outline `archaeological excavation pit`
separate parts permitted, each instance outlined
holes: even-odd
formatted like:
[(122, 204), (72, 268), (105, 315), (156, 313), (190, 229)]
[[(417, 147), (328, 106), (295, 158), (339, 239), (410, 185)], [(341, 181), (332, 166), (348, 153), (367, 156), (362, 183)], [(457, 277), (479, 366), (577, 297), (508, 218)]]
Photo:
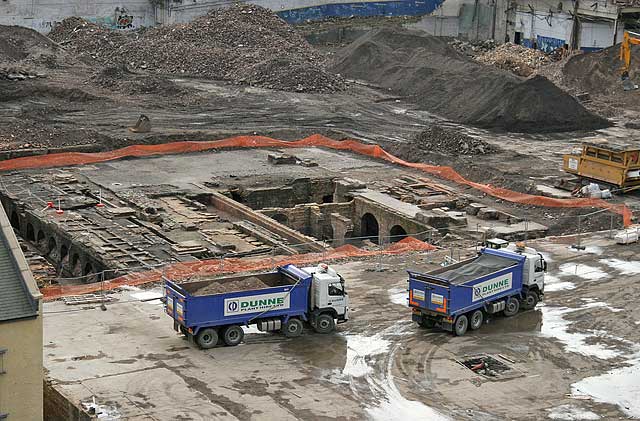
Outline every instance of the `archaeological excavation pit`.
[(501, 230), (508, 234), (519, 222), (516, 217), (472, 201), (454, 185), (445, 185), (418, 172), (351, 153), (314, 148), (300, 148), (291, 153), (280, 150), (256, 148), (187, 154), (167, 155), (132, 160), (126, 159), (88, 165), (14, 171), (0, 176), (0, 197), (13, 226), (25, 243), (52, 264), (58, 276), (68, 283), (94, 282), (173, 263), (215, 258), (287, 255), (325, 251), (347, 244), (381, 247), (410, 236), (432, 243), (449, 233), (477, 239), (479, 225), (483, 225), (483, 236), (496, 234)]

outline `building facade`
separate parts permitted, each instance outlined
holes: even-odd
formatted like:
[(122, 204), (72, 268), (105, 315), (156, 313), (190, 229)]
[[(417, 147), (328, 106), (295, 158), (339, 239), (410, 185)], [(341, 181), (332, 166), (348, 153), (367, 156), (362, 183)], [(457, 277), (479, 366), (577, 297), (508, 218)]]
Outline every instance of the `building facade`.
[(37, 421), (43, 419), (43, 365), (42, 361), (43, 343), (41, 295), (4, 210), (0, 205), (0, 420), (14, 421)]
[[(99, 2), (95, 0), (71, 0), (63, 2), (56, 0), (1, 0), (0, 5), (0, 24), (26, 26), (43, 33), (49, 32), (55, 24), (70, 16), (80, 16), (90, 21), (115, 29), (127, 30), (163, 24), (187, 22), (194, 18), (206, 14), (210, 9), (228, 6), (238, 2), (226, 0), (105, 0)], [(350, 1), (328, 0), (253, 0), (247, 2), (271, 9), (289, 23), (298, 23), (310, 20), (318, 20), (330, 17), (371, 16), (412, 16), (432, 13), (444, 0), (370, 0)]]

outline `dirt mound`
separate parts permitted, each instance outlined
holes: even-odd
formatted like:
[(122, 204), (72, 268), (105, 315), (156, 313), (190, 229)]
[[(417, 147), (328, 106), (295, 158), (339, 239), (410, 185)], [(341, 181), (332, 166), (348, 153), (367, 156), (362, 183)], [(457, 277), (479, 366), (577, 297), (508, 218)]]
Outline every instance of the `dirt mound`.
[(0, 80), (0, 103), (9, 102), (29, 98), (44, 97), (61, 100), (67, 102), (86, 102), (96, 100), (97, 97), (87, 92), (77, 88), (65, 88), (47, 85), (38, 80), (27, 80), (22, 83), (16, 83), (12, 81), (6, 81)]
[(0, 151), (41, 148), (63, 147), (68, 146), (98, 144), (110, 141), (109, 137), (101, 134), (94, 130), (86, 129), (70, 129), (55, 126), (46, 122), (28, 118), (24, 118), (11, 122), (6, 122), (0, 123)]
[(186, 24), (167, 25), (139, 31), (127, 32), (117, 32), (86, 22), (79, 18), (69, 18), (54, 28), (50, 35), (54, 40), (71, 46), (80, 56), (89, 57), (103, 64), (126, 63), (130, 68), (165, 74), (174, 74), (231, 81), (237, 83), (294, 91), (333, 92), (344, 88), (343, 79), (325, 70), (324, 57), (290, 26), (271, 11), (254, 5), (237, 5), (224, 9), (216, 9)]
[[(481, 64), (459, 53), (444, 40), (418, 32), (385, 28), (369, 32), (337, 54), (333, 68), (337, 72), (353, 78), (366, 80), (410, 98), (422, 107), (456, 121), (492, 129), (522, 132), (540, 132), (582, 130), (601, 128), (610, 125), (606, 120), (588, 111), (572, 97), (541, 76), (526, 81), (508, 72)], [(520, 99), (515, 95), (526, 95)]]
[(415, 137), (414, 142), (420, 149), (429, 152), (434, 152), (443, 154), (462, 155), (482, 155), (494, 152), (498, 149), (483, 140), (471, 137), (461, 133), (459, 131), (438, 126), (430, 126), (421, 132)]
[(242, 291), (267, 288), (270, 287), (257, 277), (253, 276), (246, 278), (236, 279), (231, 281), (221, 282), (212, 282), (192, 293), (194, 296), (210, 295), (224, 293), (234, 291)]
[[(573, 56), (567, 60), (562, 69), (561, 79), (564, 84), (571, 88), (582, 91), (587, 91), (594, 94), (612, 94), (617, 92), (622, 93), (623, 89), (621, 81), (621, 74), (622, 62), (619, 57), (620, 51), (620, 46), (616, 45), (599, 51), (589, 53), (585, 53)], [(638, 85), (640, 81), (640, 46), (632, 46), (630, 75), (632, 80)]]
[(24, 60), (32, 56), (39, 56), (43, 54), (56, 54), (60, 48), (48, 38), (31, 29), (25, 27), (0, 25), (0, 64)]
[(550, 57), (542, 51), (524, 47), (520, 45), (509, 43), (505, 43), (493, 49), (480, 54), (475, 57), (476, 60), (482, 63), (491, 65), (511, 72), (519, 76), (527, 77), (533, 74), (535, 70), (552, 62)]
[(153, 75), (141, 75), (128, 69), (124, 63), (118, 65), (108, 66), (103, 68), (90, 77), (89, 81), (98, 86), (115, 90), (125, 95), (140, 94), (154, 94), (175, 95), (183, 92), (176, 83), (159, 76)]

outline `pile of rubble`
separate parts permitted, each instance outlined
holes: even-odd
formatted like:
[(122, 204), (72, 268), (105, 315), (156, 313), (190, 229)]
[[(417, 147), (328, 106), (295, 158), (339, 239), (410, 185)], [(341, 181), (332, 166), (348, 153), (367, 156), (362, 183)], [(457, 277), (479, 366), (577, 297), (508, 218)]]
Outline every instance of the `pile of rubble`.
[(452, 129), (434, 125), (426, 128), (415, 137), (414, 141), (422, 150), (436, 153), (452, 155), (482, 155), (495, 152), (497, 148), (482, 140), (471, 137)]
[(539, 68), (548, 64), (552, 61), (550, 57), (542, 51), (510, 43), (505, 43), (491, 50), (478, 55), (474, 58), (479, 62), (497, 67), (511, 72), (519, 76), (527, 77), (533, 74)]
[(81, 56), (92, 58), (102, 64), (126, 63), (132, 70), (140, 70), (162, 74), (171, 74), (230, 81), (236, 83), (292, 91), (317, 92), (334, 92), (344, 89), (344, 79), (326, 70), (324, 56), (316, 50), (295, 30), (271, 11), (255, 5), (237, 5), (227, 8), (213, 10), (187, 24), (166, 25), (140, 31), (118, 32), (103, 28), (75, 17), (66, 19), (49, 34), (57, 42), (70, 46)]
[(465, 41), (458, 39), (454, 39), (448, 43), (452, 47), (456, 50), (470, 57), (474, 57), (492, 50), (496, 48), (496, 41), (491, 39), (482, 41)]

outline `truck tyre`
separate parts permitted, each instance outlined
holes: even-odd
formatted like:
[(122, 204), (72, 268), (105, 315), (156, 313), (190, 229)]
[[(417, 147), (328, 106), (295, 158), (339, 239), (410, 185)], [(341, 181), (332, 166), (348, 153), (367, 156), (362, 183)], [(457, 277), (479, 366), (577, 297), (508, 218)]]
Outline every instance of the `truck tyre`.
[(534, 308), (537, 304), (539, 299), (537, 293), (533, 291), (528, 291), (525, 296), (521, 303), (521, 308), (524, 310), (530, 310)]
[(211, 328), (205, 328), (200, 330), (196, 338), (196, 343), (203, 349), (208, 349), (213, 348), (217, 344), (218, 340), (218, 334), (215, 329)]
[(333, 332), (335, 328), (335, 321), (332, 315), (328, 314), (320, 314), (316, 319), (315, 326), (314, 328), (317, 333), (326, 334)]
[(504, 315), (507, 317), (511, 317), (517, 314), (519, 310), (520, 305), (519, 304), (519, 299), (518, 301), (515, 297), (511, 297), (507, 299), (506, 305), (504, 311)]
[(236, 325), (232, 325), (225, 328), (223, 332), (223, 336), (224, 342), (227, 346), (236, 346), (241, 343), (244, 337), (244, 332), (241, 326)]
[(468, 328), (468, 319), (466, 315), (460, 315), (456, 320), (454, 327), (454, 334), (457, 336), (463, 336), (466, 332)]
[(470, 319), (469, 325), (472, 330), (476, 330), (480, 328), (482, 326), (484, 319), (484, 315), (482, 311), (478, 309), (471, 314)]
[(282, 331), (286, 337), (290, 338), (297, 337), (301, 335), (303, 331), (303, 325), (302, 321), (296, 318), (291, 318), (283, 325)]

